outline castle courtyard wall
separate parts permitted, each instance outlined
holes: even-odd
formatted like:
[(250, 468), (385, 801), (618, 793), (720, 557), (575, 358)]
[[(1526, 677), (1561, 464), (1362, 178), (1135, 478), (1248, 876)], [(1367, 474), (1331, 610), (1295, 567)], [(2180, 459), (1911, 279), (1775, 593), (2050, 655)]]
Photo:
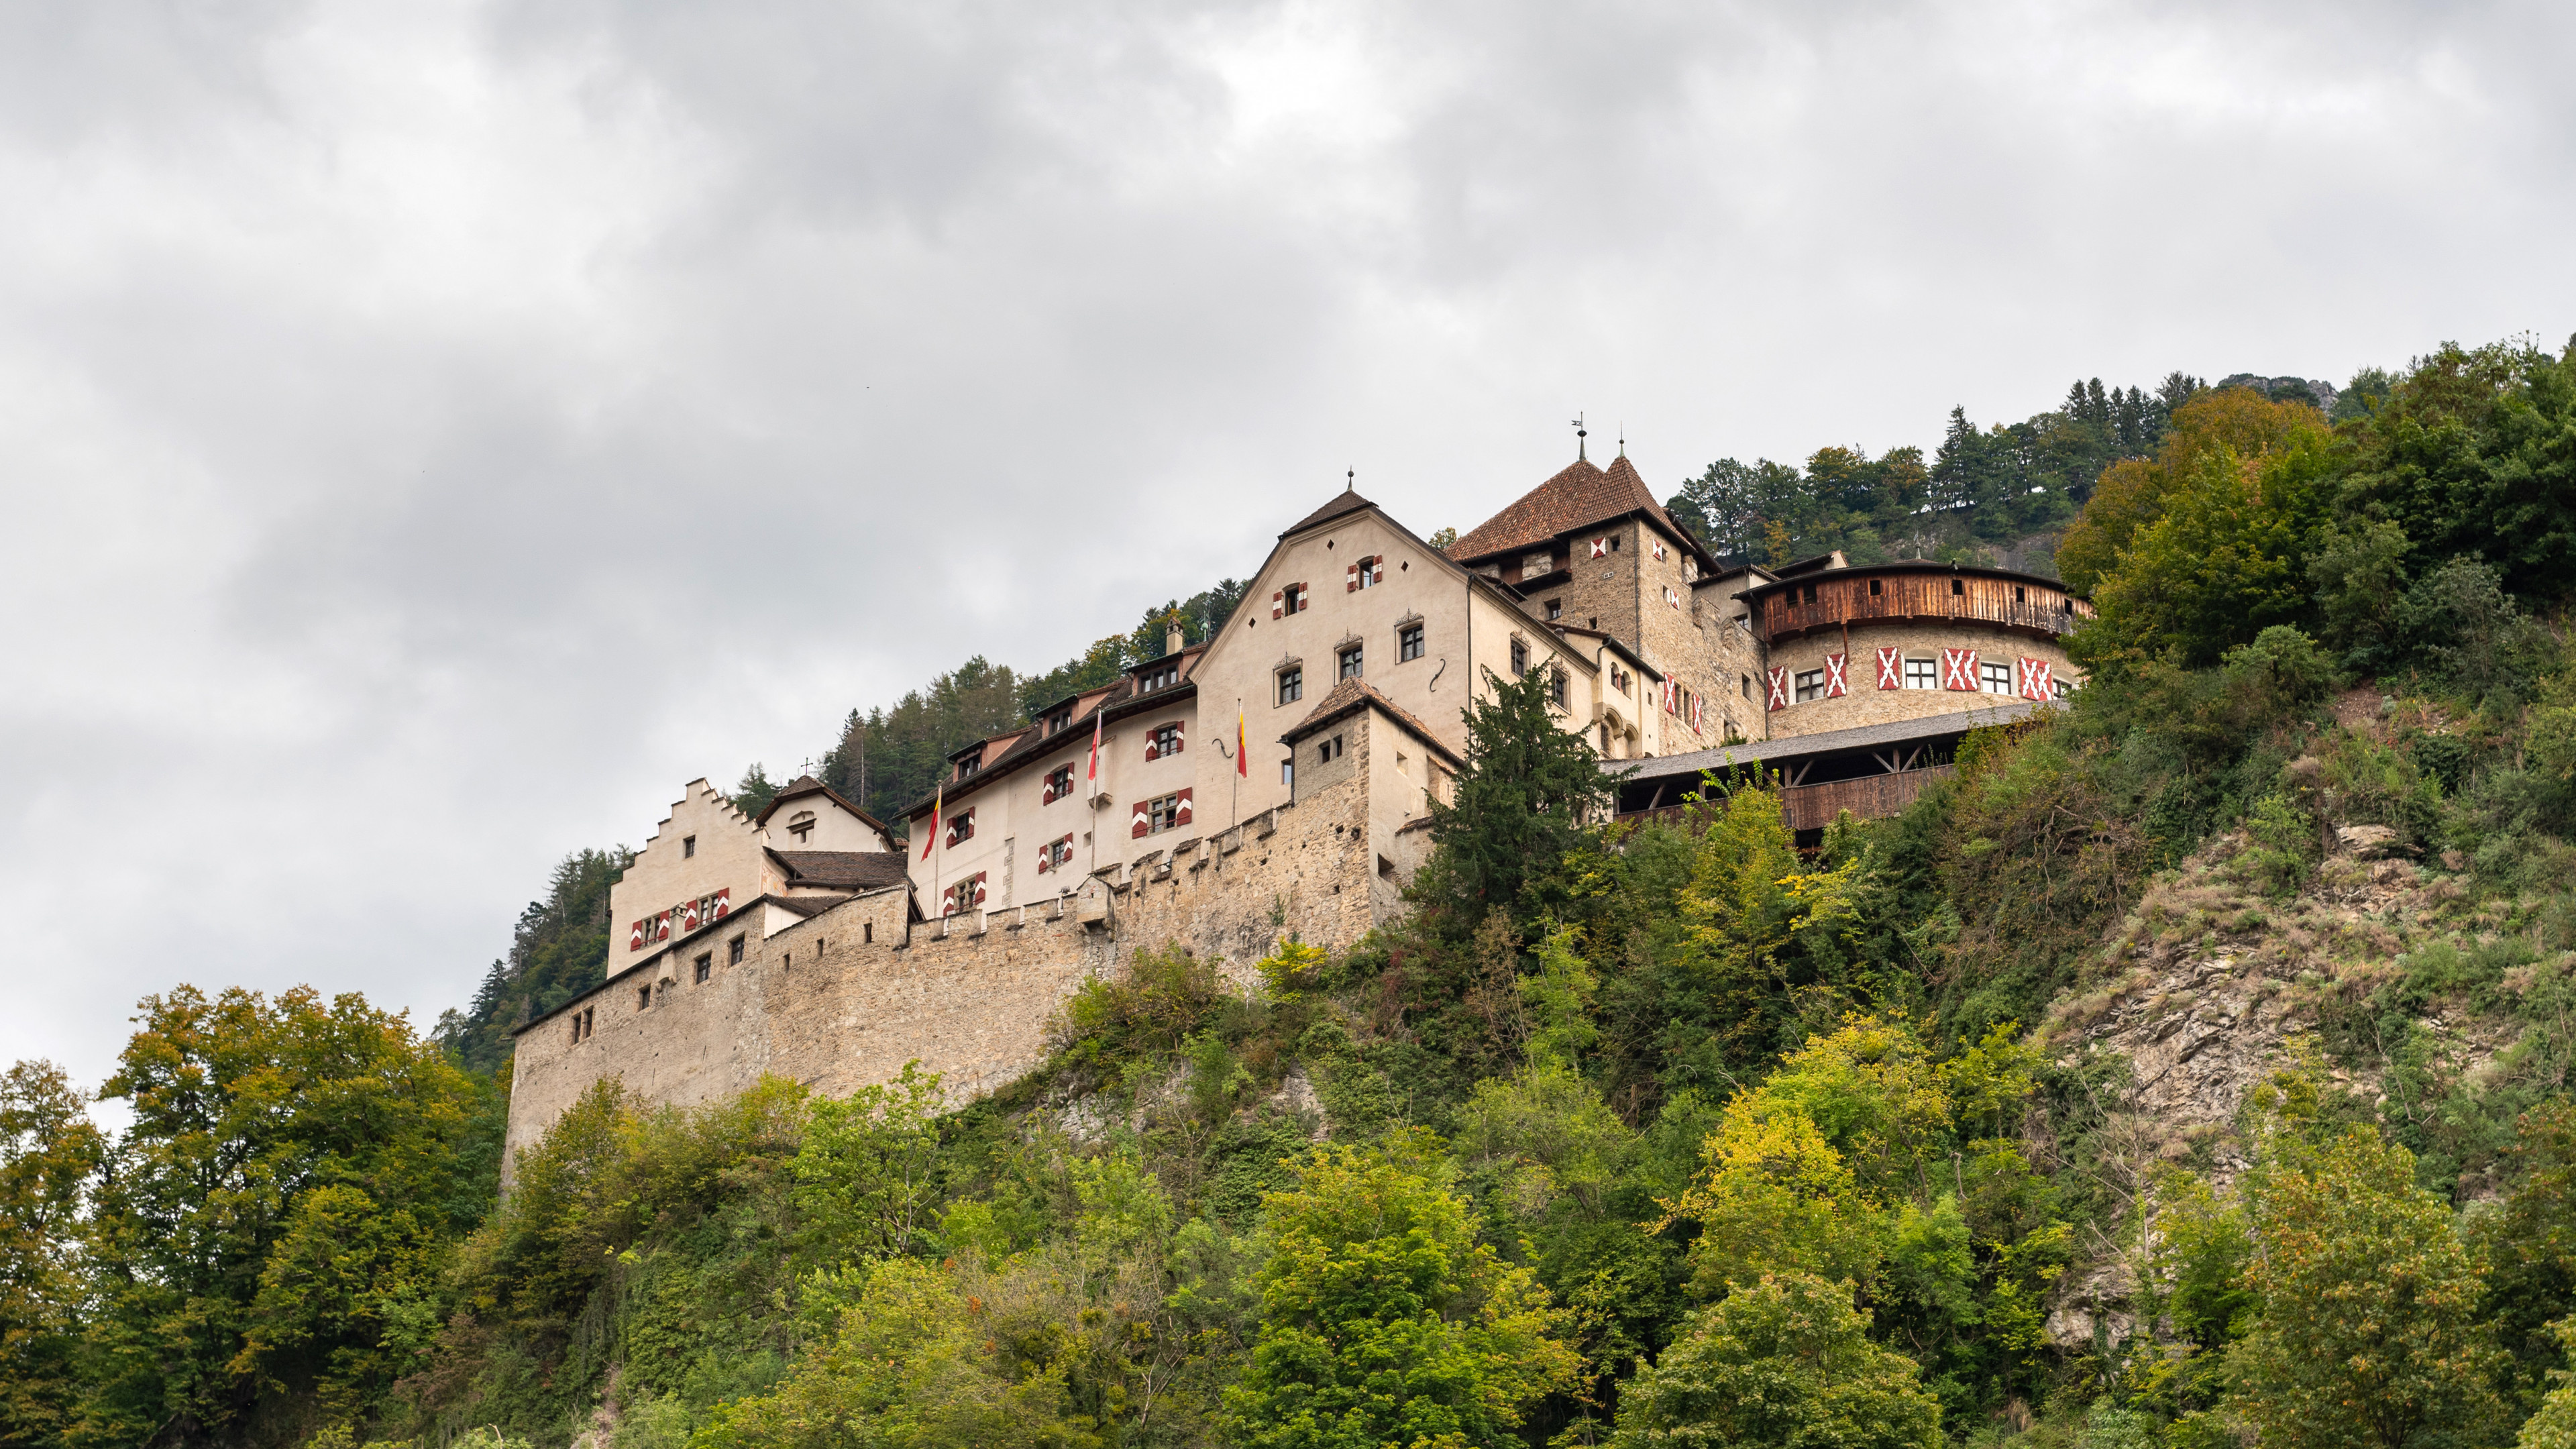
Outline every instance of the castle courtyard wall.
[[(1252, 966), (1288, 934), (1338, 951), (1352, 945), (1380, 918), (1371, 901), (1371, 804), (1367, 777), (1357, 773), (1343, 785), (1212, 835), (1190, 837), (1084, 882), (1078, 895), (915, 923), (902, 887), (865, 894), (768, 936), (747, 938), (742, 962), (729, 960), (729, 936), (701, 936), (625, 971), (518, 1032), (505, 1160), (509, 1165), (597, 1080), (614, 1076), (644, 1100), (687, 1107), (737, 1093), (770, 1073), (833, 1096), (894, 1079), (909, 1061), (938, 1074), (952, 1102), (983, 1095), (1015, 1079), (1043, 1060), (1047, 1023), (1085, 978), (1113, 973), (1137, 951), (1177, 944), (1216, 962), (1239, 987), (1252, 984)], [(709, 980), (695, 981), (695, 957), (713, 951)], [(586, 1012), (590, 1031), (576, 1042), (572, 1022)]]

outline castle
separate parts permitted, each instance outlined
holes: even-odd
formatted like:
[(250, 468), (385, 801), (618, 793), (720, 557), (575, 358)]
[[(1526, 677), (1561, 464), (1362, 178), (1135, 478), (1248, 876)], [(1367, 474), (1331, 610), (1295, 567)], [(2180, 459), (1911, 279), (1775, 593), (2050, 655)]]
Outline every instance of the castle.
[(800, 777), (753, 817), (696, 780), (611, 890), (611, 959), (597, 988), (518, 1029), (507, 1145), (513, 1158), (599, 1077), (614, 1075), (647, 1100), (687, 1104), (739, 1091), (766, 1071), (839, 1095), (921, 1063), (962, 1099), (1007, 1083), (1040, 1058), (1046, 1020), (1079, 983), (1138, 949), (1180, 943), (1242, 977), (1284, 935), (1339, 949), (1401, 910), (1400, 888), (1428, 850), (1429, 809), (1464, 765), (1466, 704), (1489, 680), (1545, 671), (1552, 703), (1616, 775), (1622, 815), (1672, 810), (1705, 770), (1752, 764), (1779, 775), (1790, 826), (1809, 835), (1840, 812), (1892, 814), (1937, 775), (1967, 728), (2021, 716), (2073, 684), (2061, 639), (2090, 609), (2052, 579), (1926, 562), (1854, 567), (1837, 553), (1777, 568), (1722, 564), (1658, 505), (1624, 451), (1605, 467), (1579, 459), (1443, 549), (1349, 489), (1284, 530), (1230, 618), (1204, 642), (1169, 635), (1163, 655), (1037, 711), (1029, 726), (959, 749), (933, 796), (908, 809), (909, 841), (816, 780)]

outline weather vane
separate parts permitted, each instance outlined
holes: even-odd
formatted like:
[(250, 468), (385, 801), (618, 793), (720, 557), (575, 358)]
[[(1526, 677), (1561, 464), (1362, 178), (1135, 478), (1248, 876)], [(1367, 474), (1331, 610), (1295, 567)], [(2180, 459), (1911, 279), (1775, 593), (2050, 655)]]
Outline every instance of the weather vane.
[(1588, 434), (1585, 426), (1583, 413), (1579, 412), (1577, 418), (1573, 420), (1571, 425), (1576, 429), (1578, 440), (1578, 461), (1583, 460), (1585, 456), (1585, 445), (1584, 441)]

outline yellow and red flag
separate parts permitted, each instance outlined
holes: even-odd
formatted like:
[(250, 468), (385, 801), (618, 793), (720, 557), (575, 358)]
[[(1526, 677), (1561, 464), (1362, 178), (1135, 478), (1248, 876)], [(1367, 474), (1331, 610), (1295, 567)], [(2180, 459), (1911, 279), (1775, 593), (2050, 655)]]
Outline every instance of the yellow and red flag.
[(935, 792), (934, 807), (921, 858), (927, 860), (938, 839), (941, 823), (942, 808), (944, 801), (944, 780)]

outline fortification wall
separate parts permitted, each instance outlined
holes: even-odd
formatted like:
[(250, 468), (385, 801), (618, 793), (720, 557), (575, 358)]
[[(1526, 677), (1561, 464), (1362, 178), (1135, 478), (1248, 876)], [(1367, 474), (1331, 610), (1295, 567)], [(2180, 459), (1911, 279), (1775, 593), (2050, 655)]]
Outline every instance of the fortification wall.
[(1136, 951), (1177, 944), (1215, 961), (1239, 984), (1249, 985), (1253, 966), (1285, 934), (1341, 950), (1377, 922), (1371, 905), (1367, 783), (1364, 776), (1212, 835), (1187, 835), (1125, 867), (1086, 880), (1074, 896), (909, 925), (903, 887), (858, 897), (747, 946), (739, 963), (717, 949), (706, 982), (694, 980), (699, 943), (630, 968), (518, 1032), (504, 1170), (598, 1079), (612, 1076), (649, 1102), (689, 1106), (741, 1091), (769, 1072), (832, 1096), (893, 1079), (910, 1060), (939, 1075), (953, 1102), (1004, 1086), (1042, 1059), (1047, 1022), (1086, 977), (1113, 971)]

